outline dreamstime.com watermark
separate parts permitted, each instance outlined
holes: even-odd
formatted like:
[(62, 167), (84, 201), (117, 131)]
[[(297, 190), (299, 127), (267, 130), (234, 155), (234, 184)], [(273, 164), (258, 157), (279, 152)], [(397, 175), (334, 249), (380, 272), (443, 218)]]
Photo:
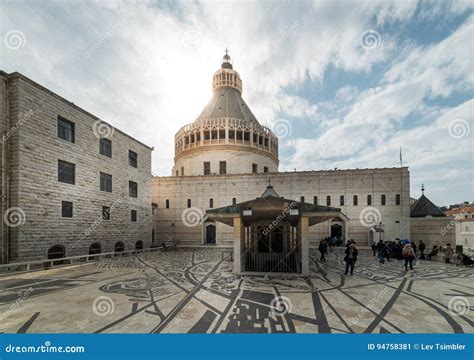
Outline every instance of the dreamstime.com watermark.
[(278, 215), (263, 231), (263, 235), (265, 236), (269, 234), (273, 229), (277, 227), (280, 222), (284, 220), (285, 216), (285, 215), (289, 213), (291, 209), (295, 209), (299, 205), (294, 201), (289, 204), (285, 206), (281, 214)]
[[(94, 221), (85, 231), (84, 230), (83, 237), (85, 236), (87, 237), (91, 235), (95, 228), (105, 221), (109, 221), (103, 216), (105, 215), (101, 215), (96, 219), (98, 220)], [(112, 212), (112, 211), (116, 209), (120, 203), (120, 201), (115, 201), (110, 207), (108, 211), (109, 213), (109, 217)]]
[(2, 142), (6, 143), (5, 142), (18, 131), (19, 127), (31, 119), (34, 113), (35, 112), (31, 109), (26, 113), (6, 132), (5, 133), (2, 137)]
[(361, 312), (359, 312), (357, 316), (351, 320), (351, 324), (354, 325), (358, 324), (362, 318), (364, 318), (371, 308), (380, 301), (381, 301), (383, 296), (389, 291), (389, 288), (385, 286), (381, 291), (375, 294), (375, 295), (371, 300), (365, 307)]
[(6, 345), (4, 349), (6, 353), (85, 353), (85, 346), (53, 346), (50, 341), (46, 341), (43, 345), (31, 346), (27, 346), (23, 345), (19, 346), (18, 345), (10, 344)]
[(11, 304), (7, 311), (3, 312), (5, 313), (0, 314), (0, 320), (5, 320), (9, 315), (20, 307), (23, 302), (24, 301), (29, 297), (34, 290), (31, 286), (28, 289), (18, 292), (18, 297), (13, 304)]
[(453, 219), (444, 227), (440, 230), (440, 235), (445, 236), (449, 230), (451, 230), (456, 224), (460, 222), (459, 219), (464, 215), (470, 213), (468, 212), (470, 205), (469, 205), (462, 208), (461, 209), (458, 215), (460, 216), (459, 218), (457, 217)]

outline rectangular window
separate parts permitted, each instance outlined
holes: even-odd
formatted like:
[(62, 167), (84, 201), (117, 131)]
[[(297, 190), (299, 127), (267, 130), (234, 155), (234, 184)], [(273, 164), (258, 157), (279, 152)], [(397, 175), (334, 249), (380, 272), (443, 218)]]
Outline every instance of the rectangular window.
[(129, 150), (129, 165), (133, 167), (137, 168), (138, 164), (138, 154), (131, 150)]
[(300, 197), (300, 202), (304, 203), (305, 201), (305, 197), (303, 196)]
[(252, 173), (257, 173), (258, 171), (258, 165), (256, 164), (252, 164)]
[(104, 220), (108, 220), (106, 221), (110, 220), (110, 207), (104, 206), (102, 208), (102, 219)]
[(340, 205), (343, 206), (344, 206), (344, 197), (342, 194), (340, 197)]
[(359, 196), (355, 195), (353, 197), (353, 205), (356, 206), (358, 205), (358, 197)]
[(58, 181), (61, 182), (75, 185), (75, 164), (60, 160), (58, 160)]
[(269, 172), (269, 168), (265, 166), (264, 169), (264, 173), (268, 173)]
[(103, 139), (100, 139), (100, 144), (99, 146), (100, 150), (100, 154), (104, 155), (111, 158), (112, 156), (112, 144), (110, 140), (105, 138), (101, 138)]
[(386, 205), (386, 196), (385, 195), (381, 195), (381, 205)]
[(137, 211), (135, 210), (131, 210), (131, 220), (132, 222), (136, 222), (137, 220)]
[(138, 196), (138, 184), (135, 182), (129, 181), (129, 196), (132, 197), (137, 198)]
[(370, 205), (368, 206), (372, 205), (372, 197), (371, 195), (367, 195), (367, 205)]
[(400, 194), (396, 194), (396, 205), (400, 205)]
[(232, 198), (232, 204), (235, 205), (236, 205), (237, 202), (235, 201), (237, 201), (236, 198)]
[(152, 229), (152, 243), (154, 243), (155, 239), (155, 231), (156, 230)]
[(75, 124), (65, 119), (60, 116), (58, 116), (58, 122), (57, 127), (58, 133), (58, 137), (64, 140), (68, 141), (72, 143), (75, 143)]
[(191, 199), (187, 199), (187, 207), (190, 208), (191, 208), (192, 204)]
[(210, 198), (209, 203), (209, 207), (212, 208), (213, 208), (213, 200), (214, 199)]
[(220, 161), (219, 164), (219, 173), (222, 175), (226, 174), (226, 161)]
[(314, 205), (318, 205), (318, 198), (319, 197), (315, 196), (313, 198), (313, 203)]
[(205, 162), (203, 163), (204, 171), (204, 175), (210, 175), (210, 162)]
[(331, 197), (329, 196), (328, 195), (326, 200), (328, 201), (326, 201), (327, 205), (327, 206), (331, 206)]
[(62, 217), (68, 218), (72, 218), (73, 216), (73, 203), (68, 201), (62, 201)]
[(170, 205), (170, 203), (169, 199), (166, 199), (165, 206), (166, 209), (169, 209)]
[(106, 174), (101, 172), (100, 175), (100, 191), (111, 192), (112, 192), (112, 175)]

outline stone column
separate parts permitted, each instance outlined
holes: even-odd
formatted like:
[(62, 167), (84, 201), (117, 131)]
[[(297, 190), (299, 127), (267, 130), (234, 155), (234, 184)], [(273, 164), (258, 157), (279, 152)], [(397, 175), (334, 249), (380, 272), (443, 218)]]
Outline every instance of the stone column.
[(299, 222), (297, 226), (297, 244), (299, 252), (301, 255), (301, 276), (309, 276), (309, 246), (308, 242), (309, 226), (309, 218), (306, 216), (301, 216)]
[(239, 216), (234, 218), (234, 255), (233, 253), (234, 261), (234, 273), (239, 275), (242, 271), (242, 258), (244, 250), (244, 244), (245, 228)]

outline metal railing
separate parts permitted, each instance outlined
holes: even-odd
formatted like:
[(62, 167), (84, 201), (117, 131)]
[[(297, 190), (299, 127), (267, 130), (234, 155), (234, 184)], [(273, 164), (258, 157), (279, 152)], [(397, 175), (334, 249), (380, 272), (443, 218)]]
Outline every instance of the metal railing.
[(296, 252), (284, 253), (278, 253), (246, 252), (244, 258), (244, 267), (245, 271), (254, 272), (271, 272), (292, 273), (296, 273), (300, 272), (299, 268), (298, 255)]
[(25, 272), (37, 270), (42, 270), (57, 267), (70, 266), (76, 264), (99, 261), (105, 258), (109, 258), (121, 256), (134, 255), (141, 253), (155, 252), (163, 249), (161, 246), (138, 250), (130, 250), (119, 252), (113, 252), (94, 254), (66, 257), (62, 258), (38, 260), (23, 262), (4, 264), (0, 264), (0, 273), (17, 272)]

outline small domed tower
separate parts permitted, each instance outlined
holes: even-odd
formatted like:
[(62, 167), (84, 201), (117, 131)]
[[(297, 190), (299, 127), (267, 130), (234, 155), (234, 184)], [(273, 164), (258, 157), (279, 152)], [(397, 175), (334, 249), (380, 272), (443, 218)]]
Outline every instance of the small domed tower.
[(212, 83), (213, 95), (211, 100), (193, 123), (184, 126), (175, 134), (175, 163), (172, 171), (174, 176), (190, 176), (278, 172), (278, 139), (272, 131), (259, 123), (250, 109), (242, 98), (242, 81), (238, 72), (234, 70), (227, 48), (220, 69), (215, 72)]

